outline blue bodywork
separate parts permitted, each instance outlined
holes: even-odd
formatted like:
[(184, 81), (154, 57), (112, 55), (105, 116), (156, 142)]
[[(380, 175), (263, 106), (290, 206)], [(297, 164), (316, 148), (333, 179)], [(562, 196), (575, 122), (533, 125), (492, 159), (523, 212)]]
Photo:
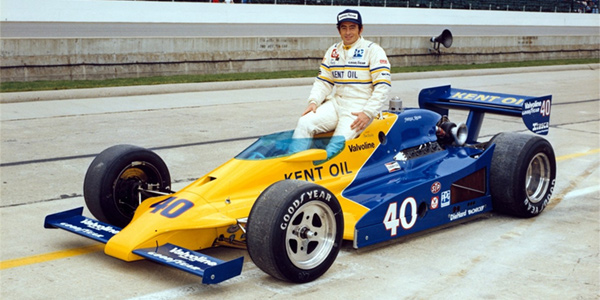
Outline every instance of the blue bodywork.
[[(489, 177), (494, 145), (477, 145), (477, 140), (485, 112), (490, 113), (521, 117), (528, 129), (539, 134), (548, 134), (551, 96), (533, 97), (455, 89), (447, 85), (422, 90), (419, 96), (420, 109), (410, 109), (398, 114), (398, 119), (387, 134), (386, 138), (361, 169), (353, 183), (345, 189), (342, 195), (368, 208), (368, 212), (355, 225), (354, 247), (359, 248), (443, 225), (455, 221), (493, 210), (489, 186)], [(468, 133), (465, 145), (458, 146), (450, 144), (440, 147), (436, 133), (443, 115), (447, 115), (449, 109), (470, 110), (466, 125)]]

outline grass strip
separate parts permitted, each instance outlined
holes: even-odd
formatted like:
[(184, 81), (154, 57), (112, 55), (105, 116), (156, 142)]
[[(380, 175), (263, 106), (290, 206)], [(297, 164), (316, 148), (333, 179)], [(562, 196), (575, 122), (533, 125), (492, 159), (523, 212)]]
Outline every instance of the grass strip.
[[(250, 80), (268, 79), (313, 77), (317, 75), (317, 70), (302, 70), (300, 71), (256, 72), (220, 74), (188, 75), (160, 76), (136, 78), (122, 78), (99, 80), (49, 80), (26, 82), (0, 82), (0, 93), (51, 90), (56, 90), (90, 88), (145, 85), (210, 82)], [(581, 64), (598, 63), (598, 59), (593, 58), (591, 59), (577, 59), (543, 60), (478, 64), (448, 65), (415, 66), (405, 67), (392, 67), (392, 73), (426, 72), (431, 71), (462, 70), (478, 69), (501, 68), (524, 67), (556, 65)]]

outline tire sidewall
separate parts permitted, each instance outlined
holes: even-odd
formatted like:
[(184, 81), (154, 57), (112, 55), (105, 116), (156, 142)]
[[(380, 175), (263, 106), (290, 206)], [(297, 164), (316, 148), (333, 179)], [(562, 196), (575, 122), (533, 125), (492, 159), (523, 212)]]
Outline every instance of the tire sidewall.
[(92, 214), (99, 220), (116, 226), (123, 227), (127, 225), (131, 220), (131, 216), (126, 216), (122, 214), (118, 207), (114, 194), (114, 185), (122, 170), (134, 162), (139, 162), (148, 163), (154, 166), (158, 171), (161, 177), (161, 187), (170, 188), (171, 181), (169, 172), (167, 167), (163, 160), (155, 153), (150, 150), (140, 147), (129, 145), (116, 145), (105, 150), (98, 155), (92, 162), (89, 167), (84, 180), (84, 197), (86, 205)]
[[(525, 217), (531, 217), (539, 215), (546, 207), (549, 203), (554, 190), (556, 174), (555, 160), (554, 151), (548, 142), (544, 139), (539, 138), (530, 140), (523, 150), (522, 155), (518, 160), (521, 164), (517, 164), (516, 173), (514, 178), (518, 178), (514, 196), (521, 205), (520, 209), (518, 209), (520, 216)], [(527, 171), (531, 161), (538, 153), (543, 153), (549, 160), (551, 168), (550, 173), (550, 180), (549, 185), (542, 198), (539, 202), (535, 203), (528, 198), (526, 191), (526, 181)]]
[[(291, 221), (285, 221), (293, 219), (295, 213), (304, 206), (317, 202), (324, 203), (332, 210), (337, 223), (343, 222), (343, 218), (339, 204), (335, 199), (334, 195), (322, 187), (316, 185), (307, 187), (298, 191), (292, 195), (284, 206), (286, 209), (282, 210), (276, 219), (279, 220), (280, 225), (273, 231), (273, 240), (278, 242), (274, 243), (274, 249), (275, 253), (286, 253), (286, 239), (287, 227)], [(304, 270), (295, 266), (287, 255), (282, 255), (276, 256), (277, 265), (280, 266), (280, 271), (285, 274), (296, 274), (293, 281), (300, 282), (306, 282), (311, 281), (319, 277), (328, 270), (336, 258), (341, 246), (339, 242), (334, 242), (332, 249), (322, 264), (310, 270)], [(340, 241), (343, 234), (343, 225), (342, 228), (336, 228), (336, 234), (335, 241)]]
[[(495, 144), (490, 173), (490, 188), (494, 209), (499, 212), (509, 214), (514, 216), (527, 218), (539, 215), (545, 208), (548, 204), (552, 195), (554, 189), (556, 174), (556, 168), (555, 155), (551, 144), (546, 140), (541, 137), (518, 133), (506, 132), (508, 133), (501, 133), (493, 137), (489, 144)], [(550, 167), (550, 181), (547, 189), (541, 201), (534, 203), (529, 200), (526, 193), (526, 180), (527, 172), (530, 162), (538, 153), (542, 153), (548, 158)]]
[[(272, 185), (264, 191), (256, 202), (251, 211), (248, 223), (248, 249), (251, 257), (257, 266), (274, 277), (292, 282), (303, 283), (312, 281), (324, 274), (331, 266), (339, 253), (343, 236), (343, 216), (341, 207), (335, 195), (325, 188), (313, 183), (293, 180), (283, 180)], [(336, 230), (333, 245), (326, 257), (318, 266), (307, 270), (296, 267), (287, 253), (286, 246), (286, 234), (295, 213), (307, 205), (315, 204), (315, 202), (327, 205), (334, 215)], [(259, 230), (256, 225), (259, 221), (264, 226), (269, 226), (269, 229), (263, 228)], [(252, 235), (265, 233), (266, 229), (267, 238)], [(258, 217), (263, 218), (257, 222)], [(268, 211), (267, 215), (262, 213)]]

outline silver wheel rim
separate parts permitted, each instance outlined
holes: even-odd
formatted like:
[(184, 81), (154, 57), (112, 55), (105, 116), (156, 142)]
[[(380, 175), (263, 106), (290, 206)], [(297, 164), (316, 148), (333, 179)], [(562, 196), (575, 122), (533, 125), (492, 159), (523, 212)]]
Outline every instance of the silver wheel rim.
[(534, 156), (530, 162), (527, 170), (526, 179), (526, 193), (528, 198), (530, 202), (535, 203), (542, 201), (548, 190), (550, 182), (551, 171), (550, 162), (547, 156), (543, 153), (539, 153)]
[(287, 255), (294, 266), (304, 270), (312, 269), (318, 266), (328, 257), (335, 242), (336, 230), (337, 230), (333, 211), (328, 206), (321, 202), (315, 201), (311, 201), (298, 209), (294, 214), (287, 229), (285, 239)]

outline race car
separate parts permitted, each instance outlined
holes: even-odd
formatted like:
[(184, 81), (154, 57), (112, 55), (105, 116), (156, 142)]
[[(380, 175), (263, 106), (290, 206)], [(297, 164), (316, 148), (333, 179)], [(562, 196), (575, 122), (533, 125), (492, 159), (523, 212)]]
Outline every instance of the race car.
[[(402, 108), (399, 100), (390, 99), (390, 109), (382, 113), (355, 139), (346, 141), (329, 133), (314, 136), (309, 150), (294, 152), (292, 130), (263, 136), (234, 158), (179, 191), (172, 191), (169, 171), (163, 160), (150, 150), (130, 145), (113, 146), (100, 153), (89, 166), (84, 181), (84, 195), (86, 206), (97, 220), (82, 215), (83, 207), (50, 215), (45, 218), (45, 228), (60, 228), (105, 243), (105, 254), (127, 261), (147, 259), (202, 276), (202, 283), (218, 283), (241, 274), (244, 257), (226, 261), (200, 253), (202, 249), (221, 246), (246, 248), (254, 264), (267, 273), (279, 279), (299, 283), (315, 280), (328, 270), (336, 258), (344, 240), (352, 241), (354, 248), (360, 248), (469, 219), (494, 211), (527, 218), (539, 215), (549, 203), (555, 183), (556, 167), (554, 151), (550, 143), (540, 136), (548, 133), (552, 96), (534, 97), (456, 89), (449, 85), (423, 89), (419, 95), (419, 108)], [(499, 133), (488, 141), (477, 141), (485, 113), (492, 113), (521, 117), (527, 128), (540, 135), (510, 132)], [(447, 116), (450, 109), (469, 110), (466, 123), (452, 123)], [(338, 147), (326, 147), (336, 142)]]

